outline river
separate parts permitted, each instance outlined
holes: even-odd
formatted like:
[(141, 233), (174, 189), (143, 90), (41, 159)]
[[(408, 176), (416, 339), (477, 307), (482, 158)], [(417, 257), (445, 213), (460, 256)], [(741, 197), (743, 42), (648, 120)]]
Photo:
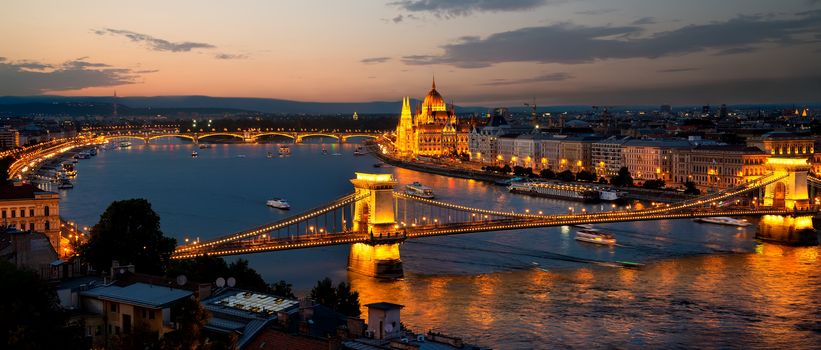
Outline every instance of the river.
[[(821, 267), (818, 247), (794, 248), (755, 242), (755, 226), (741, 228), (695, 223), (685, 219), (600, 225), (617, 236), (619, 247), (605, 247), (575, 242), (571, 228), (559, 227), (429, 238), (407, 241), (401, 248), (406, 278), (395, 281), (380, 281), (346, 271), (348, 246), (325, 247), (242, 256), (270, 282), (285, 280), (293, 284), (299, 295), (306, 293), (316, 281), (327, 276), (336, 281), (348, 280), (359, 293), (362, 304), (386, 300), (404, 305), (401, 322), (418, 332), (432, 329), (463, 337), (468, 341), (500, 349), (620, 347), (672, 348), (687, 347), (728, 348), (821, 348)], [(147, 198), (161, 217), (164, 234), (177, 238), (209, 238), (277, 220), (313, 207), (352, 191), (353, 172), (392, 172), (401, 185), (417, 180), (433, 188), (440, 200), (489, 209), (539, 210), (549, 213), (610, 210), (606, 205), (590, 205), (510, 194), (504, 188), (471, 180), (457, 179), (396, 168), (375, 169), (372, 156), (353, 156), (354, 144), (326, 144), (328, 151), (342, 156), (322, 155), (320, 140), (292, 146), (292, 156), (267, 158), (267, 151), (277, 152), (275, 145), (217, 144), (207, 149), (197, 149), (199, 158), (190, 157), (195, 145), (167, 138), (162, 143), (101, 151), (98, 156), (78, 163), (74, 190), (61, 190), (61, 216), (84, 226), (92, 226), (111, 201), (132, 198)], [(567, 257), (612, 261), (633, 261), (647, 264), (641, 269), (609, 268), (567, 261)], [(280, 196), (289, 200), (293, 208), (289, 213), (265, 207), (265, 199)]]

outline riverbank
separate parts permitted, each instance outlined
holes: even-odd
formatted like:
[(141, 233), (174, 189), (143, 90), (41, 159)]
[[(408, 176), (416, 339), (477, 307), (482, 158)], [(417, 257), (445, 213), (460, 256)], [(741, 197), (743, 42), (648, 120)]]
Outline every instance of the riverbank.
[[(410, 162), (391, 157), (381, 153), (379, 148), (376, 144), (368, 146), (370, 153), (378, 159), (387, 164), (417, 171), (439, 175), (455, 177), (495, 183), (500, 180), (506, 180), (515, 177), (510, 175), (494, 174), (483, 171), (479, 171), (467, 169), (456, 169), (452, 167), (416, 162)], [(649, 202), (672, 203), (682, 201), (696, 197), (694, 196), (672, 191), (656, 190), (634, 187), (629, 188), (621, 187), (617, 189), (625, 193), (624, 199), (629, 200)], [(575, 184), (586, 185), (591, 183), (573, 182)]]

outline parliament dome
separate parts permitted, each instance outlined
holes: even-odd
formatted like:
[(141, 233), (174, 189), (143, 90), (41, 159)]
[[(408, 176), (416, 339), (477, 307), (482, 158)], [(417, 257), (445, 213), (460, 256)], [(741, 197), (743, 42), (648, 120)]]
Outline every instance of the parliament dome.
[(436, 111), (446, 111), (447, 107), (444, 98), (440, 95), (436, 89), (435, 82), (435, 78), (432, 83), (432, 88), (429, 92), (424, 99), (422, 106), (422, 112), (429, 110)]

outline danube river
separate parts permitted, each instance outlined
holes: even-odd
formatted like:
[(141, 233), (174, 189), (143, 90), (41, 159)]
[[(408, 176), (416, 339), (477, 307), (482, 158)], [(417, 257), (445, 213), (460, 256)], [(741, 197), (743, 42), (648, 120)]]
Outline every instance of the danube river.
[[(821, 343), (821, 260), (819, 247), (792, 248), (754, 242), (755, 227), (739, 228), (672, 220), (601, 225), (617, 236), (619, 247), (589, 245), (573, 240), (573, 228), (562, 227), (473, 234), (412, 240), (401, 246), (406, 278), (395, 281), (381, 281), (346, 272), (348, 246), (327, 247), (244, 256), (268, 281), (287, 280), (303, 295), (319, 279), (349, 280), (359, 293), (362, 304), (385, 301), (403, 304), (402, 323), (418, 332), (432, 329), (460, 336), (471, 342), (500, 349), (613, 347), (618, 348), (667, 348), (690, 347), (723, 348), (818, 348)], [(62, 191), (61, 215), (83, 226), (92, 226), (110, 201), (131, 198), (147, 198), (162, 218), (162, 229), (168, 237), (205, 239), (273, 221), (322, 204), (353, 190), (349, 180), (357, 172), (392, 172), (402, 185), (418, 180), (434, 189), (439, 200), (490, 209), (541, 210), (547, 213), (566, 213), (569, 209), (595, 211), (610, 209), (600, 205), (587, 205), (511, 194), (492, 184), (427, 174), (397, 168), (375, 169), (372, 156), (353, 157), (354, 145), (327, 144), (330, 155), (323, 155), (319, 143), (292, 146), (292, 157), (267, 159), (266, 152), (276, 152), (275, 145), (220, 145), (198, 150), (199, 158), (190, 157), (194, 146), (169, 140), (164, 144), (101, 151), (97, 157), (79, 162), (75, 189)], [(580, 259), (633, 261), (647, 264), (641, 269), (610, 268), (570, 261)], [(265, 200), (274, 197), (288, 198), (292, 206), (290, 213), (265, 207)]]

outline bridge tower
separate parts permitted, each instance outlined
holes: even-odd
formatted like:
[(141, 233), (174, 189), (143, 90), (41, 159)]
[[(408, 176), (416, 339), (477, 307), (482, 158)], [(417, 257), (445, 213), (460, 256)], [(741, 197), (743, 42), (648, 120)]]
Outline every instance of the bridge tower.
[(354, 204), (354, 211), (352, 221), (352, 230), (369, 235), (370, 239), (367, 243), (356, 243), (351, 246), (348, 262), (348, 270), (370, 276), (382, 278), (399, 278), (403, 276), (403, 270), (400, 256), (399, 247), (405, 238), (404, 231), (399, 230), (395, 217), (395, 204), (393, 196), (393, 189), (397, 182), (390, 174), (378, 174), (356, 173), (356, 178), (351, 180), (355, 188), (355, 194), (359, 199)]
[[(806, 157), (770, 157), (767, 162), (768, 169), (776, 176), (783, 176), (784, 178), (765, 186), (762, 205), (775, 208), (798, 209), (806, 209), (810, 207), (808, 184), (808, 172), (812, 166)], [(811, 216), (779, 215), (765, 215), (759, 223), (756, 237), (763, 240), (792, 245), (818, 245), (817, 235), (813, 228)]]

